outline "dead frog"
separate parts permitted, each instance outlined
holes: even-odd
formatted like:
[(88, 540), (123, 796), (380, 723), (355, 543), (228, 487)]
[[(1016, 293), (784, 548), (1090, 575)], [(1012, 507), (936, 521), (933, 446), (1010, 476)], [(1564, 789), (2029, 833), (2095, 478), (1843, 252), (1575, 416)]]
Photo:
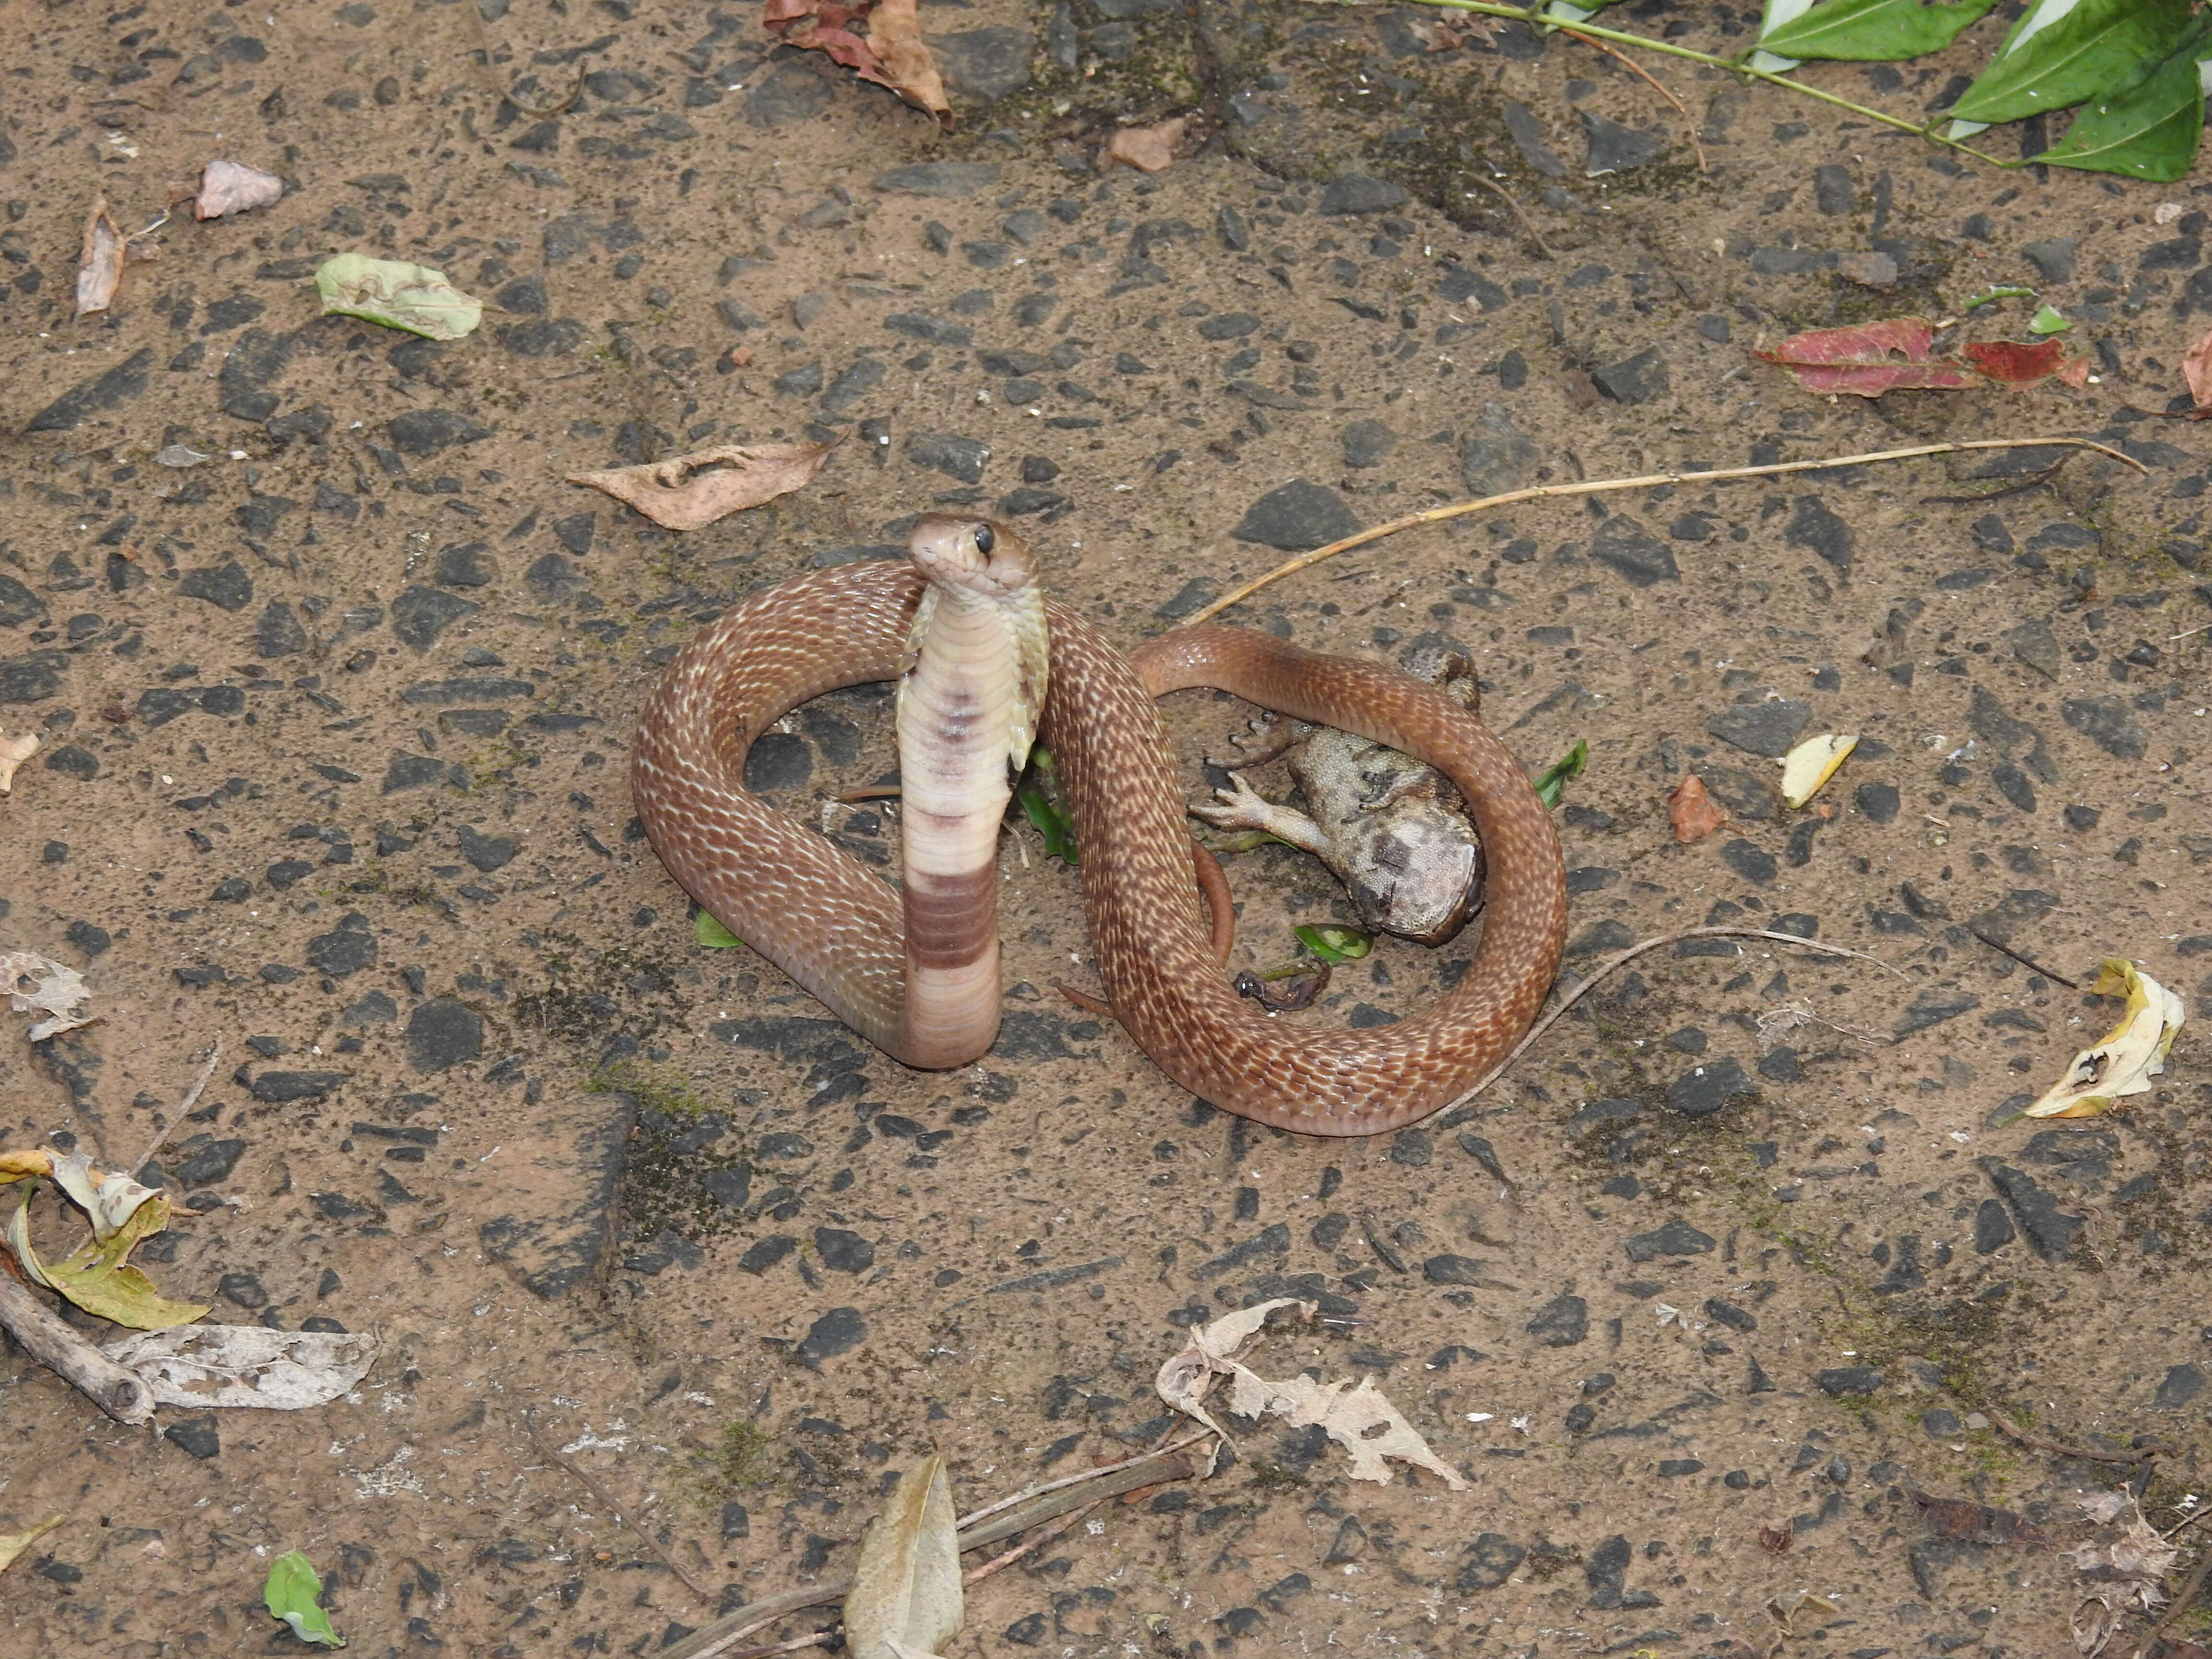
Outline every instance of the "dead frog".
[[(1483, 860), (1479, 839), (1458, 790), (1434, 769), (1395, 750), (1333, 728), (1292, 723), (1285, 744), (1238, 762), (1246, 768), (1284, 754), (1311, 816), (1267, 802), (1232, 771), (1231, 788), (1216, 792), (1218, 805), (1193, 805), (1190, 812), (1218, 829), (1259, 830), (1313, 854), (1344, 883), (1364, 927), (1433, 945), (1451, 939), (1480, 906)], [(1431, 646), (1412, 654), (1406, 666), (1474, 712), (1478, 704), (1477, 680), (1471, 661), (1459, 651)]]

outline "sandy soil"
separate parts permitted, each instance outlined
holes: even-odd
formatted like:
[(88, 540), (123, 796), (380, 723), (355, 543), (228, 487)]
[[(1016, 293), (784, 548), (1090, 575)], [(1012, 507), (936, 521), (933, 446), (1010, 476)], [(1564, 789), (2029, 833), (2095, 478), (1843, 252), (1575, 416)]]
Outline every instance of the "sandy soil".
[[(2069, 1653), (2077, 1497), (2130, 1481), (2153, 1507), (2202, 1490), (2212, 1352), (2212, 1091), (2193, 1036), (2131, 1114), (2078, 1127), (2006, 1121), (2114, 1012), (2067, 984), (2126, 954), (2197, 1003), (2206, 969), (2204, 439), (2163, 408), (2208, 301), (2202, 194), (1957, 160), (1832, 107), (1663, 69), (1701, 135), (1616, 64), (1561, 38), (1427, 51), (1412, 13), (1121, 0), (928, 8), (963, 119), (952, 134), (813, 57), (769, 52), (751, 9), (631, 1), (101, 9), (16, 3), (0, 93), (0, 702), (45, 741), (6, 802), (0, 939), (84, 968), (103, 1022), (36, 1047), (9, 1038), (9, 1145), (74, 1144), (118, 1163), (154, 1146), (180, 1219), (139, 1259), (217, 1321), (378, 1329), (386, 1355), (353, 1398), (304, 1413), (163, 1412), (158, 1438), (117, 1427), (20, 1355), (1, 1361), (0, 1529), (70, 1516), (0, 1582), (11, 1651), (121, 1656), (299, 1650), (258, 1605), (269, 1556), (306, 1549), (357, 1653), (643, 1654), (743, 1601), (842, 1571), (889, 1475), (933, 1443), (952, 1461), (963, 1506), (1144, 1443), (1163, 1426), (1151, 1376), (1194, 1321), (1286, 1292), (1332, 1316), (1262, 1351), (1329, 1378), (1370, 1373), (1474, 1489), (1358, 1483), (1314, 1433), (1251, 1426), (1213, 1480), (1115, 1507), (975, 1590), (957, 1653), (1764, 1653), (1769, 1598), (1813, 1590), (1790, 1654)], [(1656, 953), (1607, 983), (1473, 1108), (1384, 1139), (1305, 1141), (1217, 1115), (1048, 988), (1087, 973), (1076, 877), (1011, 829), (1006, 1034), (985, 1064), (949, 1077), (903, 1073), (745, 950), (707, 951), (631, 817), (625, 756), (642, 694), (696, 625), (759, 583), (897, 544), (908, 514), (947, 501), (1015, 516), (1062, 597), (1133, 641), (1316, 537), (1498, 487), (2040, 433), (2095, 434), (2147, 466), (2027, 453), (1529, 505), (1401, 537), (1270, 589), (1235, 618), (1378, 661), (1441, 634), (1475, 656), (1489, 720), (1533, 770), (1588, 740), (1565, 808), (1575, 972), (1616, 942), (1728, 920), (1814, 932), (1899, 969), (1720, 940)], [(2075, 316), (2088, 386), (1820, 401), (1750, 356), (1796, 327), (1959, 307), (1990, 283), (2026, 282)], [(562, 478), (696, 444), (847, 432), (814, 488), (700, 532), (671, 536)], [(886, 699), (853, 691), (804, 708), (755, 758), (758, 781), (864, 859), (890, 856), (883, 814), (821, 803), (890, 765)], [(281, 173), (285, 199), (239, 220), (167, 225), (104, 319), (70, 319), (80, 226), (97, 195), (134, 231), (215, 155)], [(472, 338), (441, 347), (315, 311), (313, 265), (344, 248), (427, 261), (497, 306)], [(1234, 859), (1245, 964), (1281, 961), (1295, 921), (1349, 913), (1315, 862), (1280, 847)], [(1425, 1004), (1469, 943), (1394, 945), (1341, 975), (1316, 1020), (1381, 1021)], [(1929, 64), (1814, 70), (1821, 84), (1913, 119), (1995, 39), (1996, 19)], [(1821, 730), (1864, 734), (1817, 813), (1780, 808), (1777, 745)], [(1152, 179), (1095, 166), (1114, 120), (1190, 112), (1186, 156)], [(1188, 696), (1170, 710), (1194, 793), (1249, 709)], [(1734, 822), (1678, 848), (1663, 797), (1699, 772)], [(1640, 8), (1714, 51), (1741, 45), (1745, 7)], [(2033, 1535), (1930, 1528), (1920, 1494), (2012, 1510)], [(2024, 1448), (1989, 1425), (1992, 1404), (2091, 1456)], [(214, 1040), (225, 1058), (188, 1119), (175, 1105)]]

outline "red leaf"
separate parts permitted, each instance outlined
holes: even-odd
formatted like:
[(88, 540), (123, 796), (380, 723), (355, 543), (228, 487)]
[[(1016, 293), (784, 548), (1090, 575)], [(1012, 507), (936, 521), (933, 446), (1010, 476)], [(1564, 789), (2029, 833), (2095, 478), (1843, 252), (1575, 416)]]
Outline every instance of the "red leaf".
[(2054, 337), (2031, 343), (2004, 341), (1971, 343), (1963, 347), (1964, 355), (1984, 375), (2001, 384), (2021, 387), (2034, 385), (2058, 372), (2065, 366), (2065, 348), (2062, 340)]
[(1784, 368), (1807, 391), (1821, 394), (1847, 392), (1870, 398), (1898, 389), (1965, 390), (1978, 383), (1967, 369), (1931, 355), (1934, 325), (1919, 318), (1899, 318), (1848, 327), (1810, 331), (1790, 337), (1774, 348), (1756, 350), (1755, 356)]

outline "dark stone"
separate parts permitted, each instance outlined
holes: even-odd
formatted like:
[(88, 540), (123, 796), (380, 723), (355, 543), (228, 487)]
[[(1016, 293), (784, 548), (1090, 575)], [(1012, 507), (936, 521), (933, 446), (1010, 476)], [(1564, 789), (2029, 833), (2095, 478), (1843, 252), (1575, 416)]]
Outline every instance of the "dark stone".
[(1585, 1562), (1585, 1578), (1591, 1605), (1601, 1609), (1617, 1608), (1621, 1605), (1626, 1570), (1632, 1559), (1632, 1548), (1625, 1535), (1614, 1534), (1595, 1547)]
[(1822, 1390), (1832, 1397), (1861, 1396), (1873, 1394), (1881, 1388), (1883, 1379), (1881, 1369), (1873, 1366), (1857, 1365), (1826, 1369), (1818, 1372), (1815, 1380)]
[(264, 389), (286, 368), (294, 343), (292, 335), (273, 335), (256, 327), (241, 335), (227, 355), (219, 376), (220, 405), (223, 412), (240, 420), (264, 422), (276, 412), (278, 395)]
[(1705, 1302), (1705, 1310), (1709, 1317), (1739, 1332), (1748, 1333), (1759, 1328), (1756, 1316), (1745, 1310), (1716, 1297)]
[(151, 348), (143, 348), (120, 363), (70, 388), (32, 418), (26, 428), (27, 433), (72, 431), (88, 416), (110, 409), (143, 392), (155, 354)]
[(1453, 1584), (1457, 1593), (1471, 1593), (1498, 1588), (1507, 1583), (1527, 1559), (1528, 1551), (1497, 1533), (1482, 1532), (1468, 1548), (1465, 1561)]
[(533, 595), (545, 602), (559, 602), (588, 588), (589, 585), (582, 567), (561, 552), (547, 552), (533, 562), (525, 572), (525, 582)]
[(98, 757), (90, 751), (73, 744), (51, 751), (44, 763), (47, 769), (82, 781), (89, 781), (97, 777), (100, 769)]
[(2132, 717), (2126, 704), (2116, 695), (2095, 697), (2071, 698), (2062, 702), (2062, 714), (2067, 726), (2088, 737), (2108, 753), (2124, 760), (2141, 760), (2147, 750), (2147, 733)]
[(1946, 1407), (1938, 1407), (1930, 1408), (1923, 1413), (1920, 1420), (1923, 1432), (1931, 1439), (1944, 1440), (1963, 1432), (1963, 1421), (1956, 1412)]
[(1504, 106), (1504, 117), (1508, 132), (1525, 163), (1537, 172), (1551, 179), (1565, 178), (1568, 170), (1566, 163), (1548, 147), (1540, 121), (1524, 104), (1509, 99)]
[(410, 1017), (405, 1035), (409, 1061), (415, 1070), (428, 1074), (479, 1057), (483, 1049), (484, 1023), (481, 1017), (454, 998), (442, 996), (417, 1005)]
[(0, 659), (0, 704), (16, 704), (40, 702), (56, 696), (61, 688), (63, 675), (70, 659), (60, 651), (40, 650)]
[(823, 395), (820, 410), (825, 418), (836, 418), (843, 415), (883, 382), (887, 372), (883, 364), (873, 357), (862, 357), (840, 374)]
[(167, 1168), (168, 1184), (187, 1190), (209, 1186), (228, 1178), (246, 1146), (244, 1139), (214, 1139), (185, 1153), (174, 1165)]
[(1430, 1283), (1480, 1286), (1490, 1282), (1486, 1264), (1477, 1260), (1455, 1255), (1445, 1254), (1430, 1257), (1424, 1263), (1424, 1274)]
[(165, 1425), (161, 1431), (163, 1437), (197, 1459), (203, 1461), (212, 1460), (219, 1455), (221, 1447), (216, 1417), (210, 1414), (179, 1419)]
[(477, 542), (449, 544), (441, 550), (433, 568), (433, 581), (441, 587), (478, 587), (489, 586), (497, 578), (497, 566), (486, 544)]
[(323, 1098), (340, 1087), (349, 1079), (349, 1073), (333, 1072), (264, 1072), (254, 1078), (249, 1090), (255, 1099), (271, 1103), (284, 1103), (304, 1100)]
[(1610, 515), (1598, 528), (1591, 541), (1590, 557), (1616, 571), (1636, 588), (1650, 587), (1662, 580), (1679, 580), (1679, 568), (1670, 548), (1638, 520), (1622, 513)]
[(747, 1249), (738, 1260), (738, 1266), (742, 1270), (758, 1276), (787, 1258), (798, 1247), (796, 1239), (789, 1236), (777, 1235), (757, 1239)]
[(2014, 658), (2049, 679), (2056, 681), (2062, 665), (2061, 648), (2046, 619), (2038, 618), (2006, 631), (2002, 636), (2008, 644)]
[(556, 538), (568, 552), (580, 557), (586, 556), (591, 552), (595, 538), (596, 514), (586, 511), (554, 522), (551, 530)]
[(2013, 1242), (2017, 1236), (2011, 1217), (2004, 1204), (1995, 1197), (1982, 1200), (1976, 1211), (1973, 1231), (1973, 1247), (1977, 1254), (1989, 1255)]
[(2063, 1261), (2071, 1254), (2076, 1237), (2086, 1224), (2085, 1217), (2061, 1212), (2055, 1197), (2024, 1172), (1992, 1160), (1984, 1166), (1994, 1185), (2005, 1200), (2021, 1231), (2041, 1256), (2049, 1261)]
[(1576, 1345), (1585, 1340), (1589, 1328), (1586, 1299), (1576, 1295), (1561, 1295), (1540, 1308), (1525, 1328), (1529, 1334), (1539, 1338), (1544, 1346), (1555, 1347)]
[(972, 331), (969, 326), (918, 313), (893, 313), (884, 316), (884, 325), (887, 329), (932, 344), (954, 349), (965, 349), (972, 344)]
[[(817, 1369), (823, 1361), (848, 1353), (866, 1340), (867, 1325), (858, 1310), (848, 1306), (831, 1309), (815, 1321), (797, 1348), (798, 1358), (810, 1369)], [(995, 174), (996, 167), (988, 169)]]
[(946, 35), (931, 33), (926, 38), (950, 89), (984, 101), (1002, 99), (1029, 83), (1036, 41), (1029, 30), (1001, 25)]
[(17, 627), (47, 615), (46, 604), (16, 578), (0, 572), (0, 625)]
[(905, 447), (906, 459), (915, 465), (939, 471), (966, 484), (981, 483), (985, 465), (992, 453), (989, 446), (982, 441), (953, 434), (922, 434), (910, 437)]
[(359, 913), (349, 913), (342, 919), (334, 931), (311, 938), (305, 951), (309, 966), (331, 977), (343, 977), (374, 964), (379, 949), (367, 918)]
[(2154, 1395), (2154, 1406), (2156, 1409), (2178, 1410), (2197, 1399), (2204, 1390), (2206, 1380), (2203, 1371), (2195, 1364), (2185, 1362), (2172, 1366), (2166, 1371)]
[(2008, 892), (1996, 904), (1967, 917), (1968, 927), (2002, 944), (2009, 944), (2015, 936), (2040, 921), (2059, 905), (2057, 895), (2038, 890), (2014, 890)]
[(1940, 1024), (1980, 1006), (1980, 996), (1971, 993), (1949, 993), (1930, 990), (1922, 992), (1907, 1008), (1895, 1035), (1899, 1037)]
[(280, 600), (270, 602), (256, 624), (256, 654), (265, 659), (277, 659), (305, 649), (309, 642), (307, 633), (289, 603)]
[(1757, 885), (1771, 884), (1778, 872), (1778, 865), (1774, 856), (1748, 841), (1739, 838), (1730, 840), (1722, 847), (1721, 854), (1724, 861), (1741, 877)]
[(1795, 513), (1784, 529), (1784, 539), (1789, 544), (1809, 549), (1831, 565), (1841, 577), (1848, 579), (1855, 545), (1854, 536), (1848, 524), (1826, 507), (1819, 496), (1809, 495), (1796, 497)]
[[(586, 1095), (550, 1123), (532, 1126), (540, 1143), (558, 1147), (558, 1160), (573, 1183), (555, 1192), (550, 1202), (538, 1198), (529, 1218), (505, 1213), (481, 1225), (479, 1234), (488, 1254), (507, 1267), (533, 1294), (549, 1300), (563, 1295), (599, 1274), (619, 1224), (617, 1202), (636, 1110), (634, 1100), (624, 1093)], [(310, 1195), (318, 1210), (333, 1220), (359, 1213), (359, 1207), (335, 1194)]]
[(815, 1249), (823, 1267), (840, 1273), (858, 1273), (874, 1265), (876, 1249), (872, 1243), (859, 1233), (839, 1228), (818, 1227), (814, 1231)]
[(1357, 216), (1386, 211), (1405, 205), (1410, 199), (1407, 191), (1395, 183), (1363, 174), (1352, 173), (1337, 176), (1323, 186), (1318, 207), (1319, 213), (1326, 216)]
[(1535, 440), (1516, 425), (1503, 404), (1486, 401), (1474, 423), (1462, 439), (1460, 460), (1462, 480), (1470, 493), (1478, 497), (1509, 492), (1528, 483), (1543, 453)]
[(2075, 270), (2078, 244), (2074, 237), (2040, 240), (2025, 244), (2021, 252), (2035, 266), (2039, 273), (2046, 283), (2058, 284), (2072, 282)]
[(1617, 402), (1631, 404), (1639, 404), (1666, 392), (1669, 388), (1668, 368), (1656, 345), (1619, 362), (1593, 370), (1589, 378), (1601, 393)]
[(1686, 1117), (1698, 1118), (1717, 1112), (1735, 1097), (1757, 1094), (1757, 1090), (1737, 1060), (1728, 1055), (1692, 1068), (1668, 1085), (1666, 1097), (1668, 1107)]
[(1900, 806), (1899, 793), (1894, 785), (1885, 782), (1866, 782), (1858, 785), (1855, 792), (1855, 803), (1859, 811), (1876, 824), (1887, 824), (1895, 820)]
[(1854, 213), (1858, 207), (1857, 191), (1849, 168), (1838, 162), (1816, 166), (1814, 173), (1816, 208), (1825, 216), (1840, 216)]
[(768, 732), (757, 738), (748, 750), (743, 770), (744, 787), (757, 793), (803, 787), (811, 777), (814, 754), (806, 739), (798, 734)]
[(1810, 705), (1795, 699), (1772, 699), (1755, 703), (1735, 705), (1707, 719), (1704, 728), (1713, 737), (1753, 754), (1777, 759), (1785, 757), (1813, 716)]
[(774, 127), (812, 118), (828, 106), (833, 94), (829, 82), (820, 74), (793, 62), (779, 64), (749, 88), (745, 112), (747, 122), (755, 127)]
[(1629, 171), (1652, 162), (1663, 154), (1667, 146), (1663, 136), (1629, 128), (1586, 109), (1577, 111), (1585, 129), (1588, 143), (1586, 175), (1593, 178)]
[(1685, 1255), (1711, 1252), (1717, 1242), (1684, 1220), (1675, 1219), (1652, 1231), (1634, 1236), (1626, 1241), (1625, 1249), (1632, 1262), (1648, 1261), (1662, 1255)]
[(392, 418), (386, 428), (394, 447), (404, 453), (419, 457), (434, 454), (454, 445), (476, 441), (492, 435), (492, 429), (444, 409), (410, 410)]
[(1236, 539), (1256, 543), (1284, 551), (1309, 551), (1356, 533), (1363, 526), (1340, 495), (1328, 488), (1299, 477), (1280, 486), (1256, 500), (1231, 533)]
[(965, 198), (999, 183), (1001, 169), (997, 164), (969, 161), (939, 161), (914, 164), (890, 169), (875, 176), (872, 187), (880, 191), (937, 198)]
[(220, 566), (194, 568), (184, 572), (177, 589), (181, 595), (204, 600), (224, 611), (234, 613), (243, 610), (252, 600), (254, 590), (252, 579), (234, 559)]
[(404, 590), (391, 604), (393, 632), (401, 641), (419, 652), (426, 652), (448, 626), (459, 619), (474, 614), (481, 608), (477, 603), (437, 589), (416, 586)]
[(381, 991), (371, 991), (340, 1012), (339, 1022), (342, 1026), (357, 1029), (377, 1024), (388, 1023), (397, 1018), (397, 1007), (392, 999)]
[(465, 859), (480, 872), (490, 873), (502, 867), (514, 858), (519, 851), (520, 841), (516, 838), (481, 835), (472, 825), (462, 824), (456, 830), (457, 842)]
[(1259, 328), (1260, 319), (1250, 313), (1237, 312), (1210, 315), (1198, 322), (1197, 331), (1202, 339), (1217, 342), (1243, 338)]

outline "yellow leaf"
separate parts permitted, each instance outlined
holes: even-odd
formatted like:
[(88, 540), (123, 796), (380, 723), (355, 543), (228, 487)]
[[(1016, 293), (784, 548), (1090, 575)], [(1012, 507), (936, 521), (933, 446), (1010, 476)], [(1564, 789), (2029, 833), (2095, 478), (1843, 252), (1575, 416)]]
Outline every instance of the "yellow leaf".
[(2151, 1077), (2164, 1072), (2166, 1059), (2185, 1018), (2183, 1000), (2124, 958), (2107, 958), (2092, 990), (2098, 995), (2127, 998), (2126, 1010), (2118, 1024), (2096, 1045), (2076, 1054), (2062, 1079), (2021, 1115), (2032, 1118), (2081, 1118), (2097, 1115), (2112, 1108), (2118, 1099), (2149, 1091)]
[(21, 1532), (0, 1535), (0, 1571), (3, 1571), (37, 1540), (62, 1523), (64, 1516), (57, 1514)]
[(126, 1261), (137, 1242), (166, 1227), (167, 1200), (157, 1194), (139, 1203), (126, 1220), (104, 1240), (90, 1240), (56, 1264), (41, 1263), (33, 1251), (21, 1208), (9, 1224), (9, 1243), (33, 1280), (52, 1289), (87, 1312), (133, 1329), (156, 1330), (191, 1323), (211, 1310), (207, 1305), (177, 1303), (162, 1297), (142, 1271)]
[(50, 1176), (52, 1171), (52, 1154), (42, 1147), (0, 1152), (0, 1183)]
[(1784, 757), (1782, 792), (1788, 807), (1801, 808), (1825, 785), (1856, 745), (1858, 736), (1825, 734), (1801, 742)]

